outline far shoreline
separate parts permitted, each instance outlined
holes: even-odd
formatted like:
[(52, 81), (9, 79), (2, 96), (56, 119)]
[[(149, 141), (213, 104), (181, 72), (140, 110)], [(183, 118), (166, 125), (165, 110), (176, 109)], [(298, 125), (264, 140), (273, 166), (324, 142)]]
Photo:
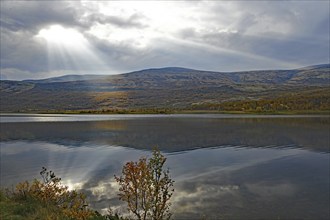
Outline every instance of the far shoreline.
[(31, 114), (48, 115), (46, 114), (53, 115), (211, 115), (209, 114), (216, 115), (254, 115), (258, 116), (267, 115), (286, 115), (290, 116), (299, 115), (319, 115), (330, 116), (330, 110), (306, 110), (284, 111), (227, 111), (205, 110), (148, 110), (144, 111), (136, 110), (131, 110), (126, 110), (109, 111), (95, 110), (62, 110), (30, 111), (0, 112), (0, 116), (5, 115), (27, 115)]

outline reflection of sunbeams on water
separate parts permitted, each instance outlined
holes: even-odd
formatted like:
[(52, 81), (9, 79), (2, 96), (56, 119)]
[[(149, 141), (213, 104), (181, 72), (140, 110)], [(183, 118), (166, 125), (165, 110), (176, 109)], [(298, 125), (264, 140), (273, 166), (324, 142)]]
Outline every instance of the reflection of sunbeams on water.
[[(94, 209), (103, 210), (111, 206), (119, 209), (121, 204), (117, 198), (118, 188), (113, 175), (120, 175), (123, 165), (128, 161), (136, 161), (142, 156), (150, 157), (152, 146), (158, 145), (168, 159), (166, 165), (170, 170), (171, 177), (175, 180), (175, 191), (172, 200), (175, 219), (199, 219), (201, 214), (208, 214), (206, 219), (254, 219), (270, 217), (285, 219), (299, 218), (328, 217), (329, 193), (329, 147), (328, 118), (297, 118), (229, 119), (218, 116), (208, 116), (209, 118), (182, 118), (178, 116), (112, 116), (108, 115), (86, 116), (79, 115), (60, 117), (44, 117), (40, 115), (14, 117), (1, 115), (1, 125), (1, 186), (9, 186), (23, 180), (40, 179), (39, 171), (43, 165), (52, 170), (71, 188), (79, 189), (88, 195), (88, 199)], [(9, 123), (18, 121), (23, 123)], [(217, 216), (222, 213), (226, 216)], [(125, 148), (121, 146), (133, 146)]]
[[(314, 174), (308, 170), (311, 164), (317, 168), (321, 174), (325, 170), (324, 165), (328, 160), (328, 155), (297, 149), (292, 146), (273, 146), (259, 147), (227, 145), (208, 148), (204, 148), (187, 151), (183, 153), (164, 153), (168, 159), (166, 166), (170, 168), (171, 177), (175, 180), (175, 192), (172, 200), (174, 213), (178, 217), (184, 217), (185, 215), (196, 216), (200, 210), (205, 209), (205, 213), (216, 213), (217, 207), (223, 212), (228, 211), (228, 207), (237, 208), (247, 211), (245, 207), (249, 207), (248, 201), (254, 196), (252, 201), (258, 205), (265, 201), (271, 204), (272, 199), (278, 200), (292, 196), (300, 197), (299, 190), (307, 189), (310, 180), (300, 179)], [(2, 185), (10, 185), (26, 179), (37, 178), (41, 167), (46, 166), (53, 171), (71, 188), (79, 189), (88, 195), (93, 208), (105, 211), (109, 205), (116, 209), (120, 209), (121, 205), (117, 198), (118, 186), (114, 179), (114, 175), (120, 175), (122, 167), (127, 161), (136, 161), (142, 156), (150, 156), (152, 152), (117, 146), (97, 145), (88, 142), (79, 147), (54, 144), (43, 142), (34, 142), (17, 141), (13, 142), (2, 142), (1, 147), (1, 178)], [(284, 189), (288, 193), (283, 193)]]
[[(42, 142), (24, 142), (16, 141), (14, 142), (3, 142), (1, 146), (2, 163), (4, 163), (4, 167), (11, 162), (11, 158), (18, 157), (20, 162), (26, 161), (30, 163), (28, 167), (33, 166), (38, 169), (44, 166), (55, 169), (59, 175), (70, 179), (71, 184), (85, 182), (96, 170), (100, 169), (105, 172), (101, 175), (107, 176), (105, 168), (111, 169), (110, 176), (113, 176), (114, 172), (120, 170), (122, 166), (126, 161), (135, 160), (142, 156), (150, 156), (150, 151), (146, 150), (139, 150), (117, 146), (97, 145), (88, 142), (81, 146), (67, 146)], [(292, 156), (296, 154), (304, 153), (305, 151), (294, 148), (291, 145), (288, 149), (283, 146), (277, 146), (262, 148), (257, 147), (225, 145), (209, 148), (202, 148), (171, 153), (164, 153), (168, 158), (168, 163), (175, 176), (181, 176), (177, 180), (196, 177), (205, 175), (222, 170), (235, 169), (249, 165), (259, 163), (286, 156)], [(24, 173), (32, 174), (26, 170)], [(19, 167), (24, 170), (25, 166)], [(8, 171), (3, 173), (9, 175)]]
[[(98, 184), (98, 182), (105, 178), (112, 177), (115, 173), (115, 171), (120, 169), (124, 162), (119, 158), (130, 158), (131, 160), (135, 160), (139, 157), (135, 157), (125, 156), (128, 150), (125, 148), (113, 146), (103, 146), (87, 147), (83, 146), (78, 148), (78, 149), (74, 147), (66, 150), (65, 155), (60, 155), (53, 151), (49, 151), (49, 160), (48, 167), (61, 167), (59, 174), (63, 175), (63, 179), (67, 179), (73, 183), (78, 183), (82, 186), (88, 182), (94, 183), (92, 185)], [(103, 171), (100, 175), (99, 170)]]

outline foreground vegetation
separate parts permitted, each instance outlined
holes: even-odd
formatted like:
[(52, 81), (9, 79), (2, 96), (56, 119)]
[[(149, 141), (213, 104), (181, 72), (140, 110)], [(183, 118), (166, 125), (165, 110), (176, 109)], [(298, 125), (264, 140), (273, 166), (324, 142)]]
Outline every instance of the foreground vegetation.
[(169, 201), (173, 193), (173, 181), (169, 176), (169, 170), (165, 171), (163, 167), (167, 159), (156, 149), (153, 153), (153, 157), (148, 160), (142, 157), (138, 162), (129, 162), (123, 167), (122, 176), (115, 177), (120, 187), (119, 199), (127, 203), (127, 210), (135, 217), (122, 217), (117, 213), (113, 213), (110, 208), (107, 215), (102, 215), (98, 212), (88, 207), (88, 203), (85, 195), (74, 190), (69, 190), (68, 187), (62, 184), (60, 179), (52, 172), (43, 167), (40, 173), (43, 181), (35, 180), (31, 182), (25, 181), (18, 184), (13, 190), (5, 189), (0, 189), (0, 203), (1, 219), (5, 220), (26, 219), (65, 219), (87, 219), (96, 220), (100, 219), (119, 220), (137, 219), (142, 220), (150, 219), (154, 220), (167, 219), (171, 217)]
[(43, 167), (40, 173), (44, 181), (35, 180), (32, 182), (25, 181), (17, 184), (15, 188), (12, 191), (8, 190), (1, 190), (1, 218), (4, 219), (88, 219), (97, 214), (87, 208), (86, 196), (85, 195), (74, 190), (68, 190), (68, 187), (62, 184), (60, 178), (56, 177), (52, 171), (47, 172), (47, 169)]

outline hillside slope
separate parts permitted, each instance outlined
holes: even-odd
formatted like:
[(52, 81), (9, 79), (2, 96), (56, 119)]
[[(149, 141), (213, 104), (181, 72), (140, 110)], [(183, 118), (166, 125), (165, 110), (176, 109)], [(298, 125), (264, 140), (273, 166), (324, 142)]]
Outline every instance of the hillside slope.
[(322, 95), (322, 106), (328, 106), (329, 102), (330, 64), (325, 64), (292, 70), (274, 70), (235, 72), (218, 72), (204, 71), (173, 67), (143, 70), (124, 74), (107, 76), (103, 75), (72, 75), (40, 80), (10, 81), (6, 80), (0, 82), (1, 112), (11, 112), (26, 111), (30, 112), (50, 110), (92, 110), (158, 108), (177, 109), (195, 109), (199, 106), (205, 108), (206, 104), (217, 105), (224, 103), (239, 101), (264, 100), (278, 99), (289, 95), (294, 100), (295, 95), (306, 94), (306, 98), (310, 94), (317, 98), (316, 94)]

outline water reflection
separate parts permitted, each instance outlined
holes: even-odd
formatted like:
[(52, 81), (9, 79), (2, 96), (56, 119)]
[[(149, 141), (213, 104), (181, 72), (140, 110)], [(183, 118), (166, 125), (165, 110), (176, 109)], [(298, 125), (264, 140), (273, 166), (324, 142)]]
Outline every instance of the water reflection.
[[(173, 179), (175, 179), (175, 186), (176, 192), (173, 198), (173, 210), (177, 219), (195, 219), (205, 215), (208, 219), (217, 219), (221, 218), (230, 219), (252, 219), (265, 217), (287, 219), (302, 217), (307, 219), (317, 216), (321, 219), (330, 215), (327, 207), (329, 203), (329, 167), (325, 166), (330, 161), (327, 154), (314, 153), (299, 149), (287, 149), (283, 150), (269, 149), (256, 149), (228, 147), (224, 148), (202, 149), (190, 151), (180, 154), (166, 154)], [(2, 185), (6, 185), (37, 176), (41, 166), (47, 164), (72, 187), (81, 189), (88, 195), (93, 207), (100, 210), (105, 209), (110, 205), (114, 208), (120, 208), (121, 203), (117, 199), (118, 188), (113, 179), (113, 174), (119, 174), (125, 161), (134, 160), (143, 155), (150, 155), (150, 152), (120, 147), (108, 146), (84, 146), (77, 148), (39, 142), (16, 142), (2, 144), (2, 156), (1, 167), (6, 168), (2, 170), (1, 179)]]
[(145, 119), (103, 121), (57, 122), (1, 123), (1, 186), (9, 186), (23, 180), (37, 178), (41, 167), (48, 166), (72, 188), (79, 188), (88, 195), (93, 207), (99, 210), (105, 209), (110, 205), (121, 210), (121, 204), (117, 198), (118, 188), (112, 175), (119, 174), (125, 161), (136, 160), (141, 156), (150, 155), (151, 146), (158, 145), (166, 155), (176, 189), (173, 199), (173, 211), (175, 219), (199, 219), (203, 217), (210, 219), (329, 219), (329, 143), (329, 118), (248, 118), (244, 119), (206, 118), (143, 118)]
[[(179, 184), (179, 188), (183, 190), (182, 198), (189, 198), (180, 200), (178, 207), (185, 208), (184, 214), (179, 216), (183, 218), (190, 216), (196, 218), (202, 213), (212, 219), (258, 219), (267, 217), (267, 219), (327, 219), (329, 216), (329, 177), (327, 173), (330, 167), (326, 167), (326, 162), (329, 158), (325, 155), (321, 157), (311, 154), (306, 154), (301, 152), (293, 156), (284, 156), (271, 159), (267, 157), (263, 162), (248, 165), (226, 170), (220, 170), (209, 175), (183, 182)], [(203, 207), (202, 211), (199, 207)]]
[(88, 142), (100, 145), (110, 145), (123, 146), (138, 149), (150, 149), (156, 145), (162, 150), (169, 152), (174, 152), (199, 148), (211, 147), (229, 145), (237, 146), (262, 147), (302, 147), (311, 150), (325, 152), (329, 152), (329, 127), (330, 121), (329, 117), (313, 118), (197, 118), (171, 118), (161, 117), (159, 118), (150, 118), (123, 120), (97, 121), (61, 122), (41, 122), (19, 123), (0, 123), (1, 128), (0, 141), (6, 141), (21, 140), (42, 141), (73, 146), (80, 146), (84, 143)]

